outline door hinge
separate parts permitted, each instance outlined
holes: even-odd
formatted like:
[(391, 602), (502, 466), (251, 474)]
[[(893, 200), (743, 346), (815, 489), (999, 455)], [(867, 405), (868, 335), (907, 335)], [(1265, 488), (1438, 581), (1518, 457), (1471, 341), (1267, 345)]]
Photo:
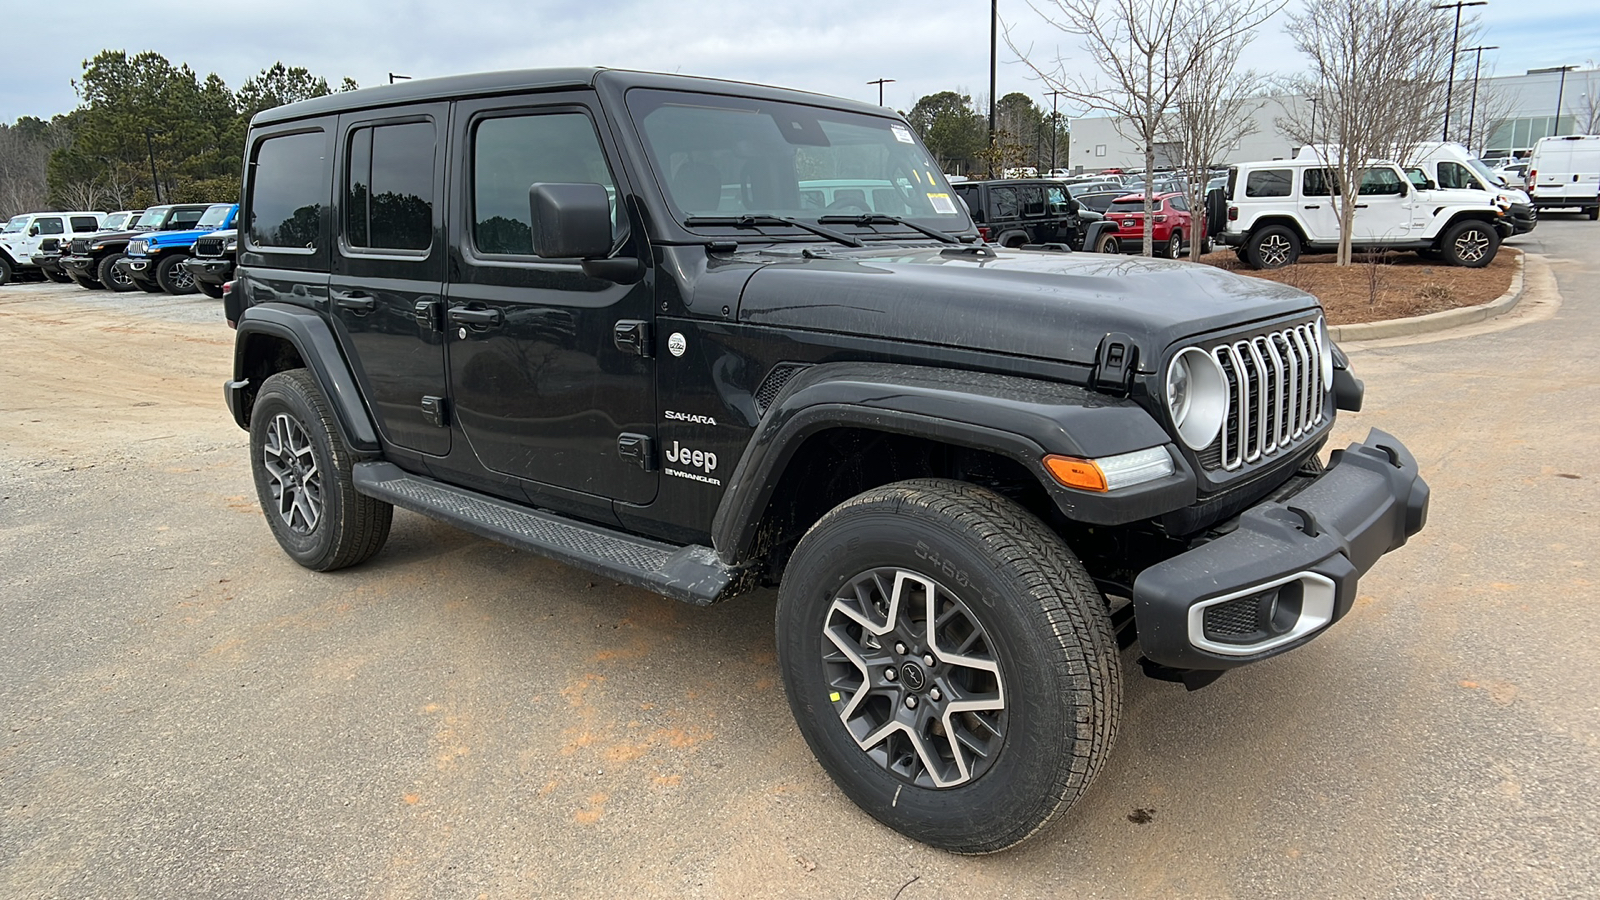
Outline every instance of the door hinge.
[(631, 433), (624, 433), (619, 435), (617, 443), (618, 454), (622, 459), (636, 463), (644, 471), (655, 471), (657, 467), (654, 439), (649, 436)]
[(1126, 393), (1137, 364), (1138, 346), (1124, 333), (1108, 333), (1099, 344), (1092, 386), (1101, 391)]
[(435, 427), (449, 427), (448, 402), (445, 398), (436, 396), (423, 396), (420, 403), (425, 420)]
[(442, 317), (443, 304), (440, 299), (417, 301), (414, 306), (414, 317), (418, 326), (432, 332), (442, 332), (444, 327)]
[(650, 323), (640, 320), (618, 320), (614, 326), (614, 342), (617, 348), (626, 354), (649, 358), (654, 355)]

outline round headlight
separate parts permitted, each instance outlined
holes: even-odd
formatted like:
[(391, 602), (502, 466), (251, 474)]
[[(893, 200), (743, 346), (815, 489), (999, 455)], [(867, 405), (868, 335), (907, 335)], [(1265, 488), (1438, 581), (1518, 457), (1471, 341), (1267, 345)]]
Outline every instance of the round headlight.
[(1319, 317), (1315, 331), (1317, 339), (1317, 348), (1321, 366), (1321, 377), (1324, 390), (1331, 390), (1333, 382), (1333, 375), (1334, 369), (1331, 339), (1324, 319)]
[(224, 252), (232, 252), (236, 250), (238, 245), (238, 241), (237, 237), (229, 237), (224, 242)]
[(1168, 367), (1165, 393), (1169, 412), (1181, 440), (1193, 450), (1201, 450), (1214, 441), (1226, 417), (1228, 395), (1225, 375), (1219, 363), (1209, 354), (1197, 348), (1192, 347), (1181, 350)]

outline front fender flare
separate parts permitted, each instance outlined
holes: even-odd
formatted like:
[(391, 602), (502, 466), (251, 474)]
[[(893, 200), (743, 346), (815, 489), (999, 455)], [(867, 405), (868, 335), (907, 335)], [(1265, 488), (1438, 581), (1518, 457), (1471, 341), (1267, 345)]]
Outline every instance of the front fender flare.
[[(371, 452), (380, 450), (379, 439), (370, 413), (332, 331), (325, 320), (314, 311), (290, 304), (268, 303), (249, 307), (241, 313), (237, 326), (234, 378), (226, 387), (231, 412), (241, 428), (249, 428), (248, 406), (243, 397), (249, 376), (244, 351), (251, 335), (260, 334), (289, 341), (333, 407), (337, 424), (346, 445), (353, 450)], [(259, 385), (248, 385), (251, 397)]]
[(839, 426), (909, 435), (992, 452), (1014, 459), (1035, 476), (1067, 519), (1092, 524), (1121, 524), (1147, 518), (1193, 503), (1197, 480), (1180, 453), (1172, 453), (1176, 470), (1171, 476), (1111, 494), (1086, 492), (1061, 486), (1044, 469), (1041, 457), (1052, 452), (1089, 459), (1166, 445), (1171, 438), (1145, 410), (1132, 401), (1110, 397), (1076, 386), (1015, 376), (892, 364), (847, 362), (816, 365), (793, 377), (762, 419), (731, 476), (712, 525), (713, 544), (724, 563), (735, 565), (748, 559), (764, 513), (797, 449), (812, 435)]

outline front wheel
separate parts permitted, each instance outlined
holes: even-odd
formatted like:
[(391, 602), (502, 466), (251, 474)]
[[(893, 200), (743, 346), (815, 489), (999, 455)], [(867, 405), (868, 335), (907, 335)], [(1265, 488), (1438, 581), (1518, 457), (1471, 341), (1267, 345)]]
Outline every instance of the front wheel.
[(14, 277), (15, 273), (11, 261), (3, 257), (0, 257), (0, 286), (9, 283)]
[(183, 264), (187, 256), (180, 254), (168, 254), (157, 264), (154, 274), (156, 284), (167, 294), (176, 296), (191, 294), (196, 291), (196, 283), (193, 275)]
[(208, 297), (214, 299), (221, 299), (223, 295), (223, 290), (222, 286), (206, 282), (195, 280), (194, 284), (197, 289)]
[(64, 284), (71, 282), (71, 278), (61, 271), (49, 269), (42, 270), (47, 279), (53, 283)]
[(97, 270), (100, 282), (104, 286), (115, 292), (128, 292), (136, 290), (138, 287), (130, 276), (116, 266), (117, 261), (124, 258), (124, 254), (110, 254), (100, 261)]
[(1120, 713), (1120, 667), (1104, 599), (1066, 545), (1031, 514), (998, 494), (963, 482), (928, 479), (896, 483), (861, 494), (827, 513), (801, 540), (784, 574), (775, 618), (779, 661), (791, 710), (810, 748), (841, 790), (866, 812), (897, 831), (933, 846), (962, 853), (990, 853), (1017, 844), (1076, 802), (1108, 756)]
[(1479, 268), (1487, 266), (1496, 255), (1500, 241), (1499, 233), (1486, 223), (1478, 220), (1468, 220), (1457, 224), (1449, 229), (1442, 240), (1440, 248), (1446, 262), (1456, 266)]
[(250, 449), (253, 474), (260, 503), (275, 537), (288, 555), (301, 565), (321, 572), (357, 565), (374, 555), (384, 544), (391, 526), (393, 506), (354, 491), (351, 469), (354, 461), (338, 431), (330, 405), (307, 369), (294, 369), (272, 375), (264, 381), (250, 412)]

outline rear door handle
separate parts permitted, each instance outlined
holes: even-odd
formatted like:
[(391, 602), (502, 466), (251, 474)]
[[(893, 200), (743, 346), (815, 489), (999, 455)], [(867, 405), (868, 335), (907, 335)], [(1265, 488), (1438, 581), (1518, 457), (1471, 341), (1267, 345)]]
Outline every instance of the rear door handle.
[(1309, 210), (1320, 209), (1320, 204), (1315, 204), (1311, 205), (1306, 205), (1302, 208)]
[(460, 324), (482, 326), (498, 326), (501, 321), (501, 312), (497, 309), (475, 309), (463, 306), (458, 306), (449, 308), (448, 313), (449, 321), (454, 324)]
[(340, 308), (355, 311), (372, 311), (376, 305), (376, 300), (368, 294), (362, 291), (340, 292), (335, 291), (333, 295), (335, 303)]
[(1363, 209), (1368, 208), (1368, 204), (1355, 204), (1354, 209)]

